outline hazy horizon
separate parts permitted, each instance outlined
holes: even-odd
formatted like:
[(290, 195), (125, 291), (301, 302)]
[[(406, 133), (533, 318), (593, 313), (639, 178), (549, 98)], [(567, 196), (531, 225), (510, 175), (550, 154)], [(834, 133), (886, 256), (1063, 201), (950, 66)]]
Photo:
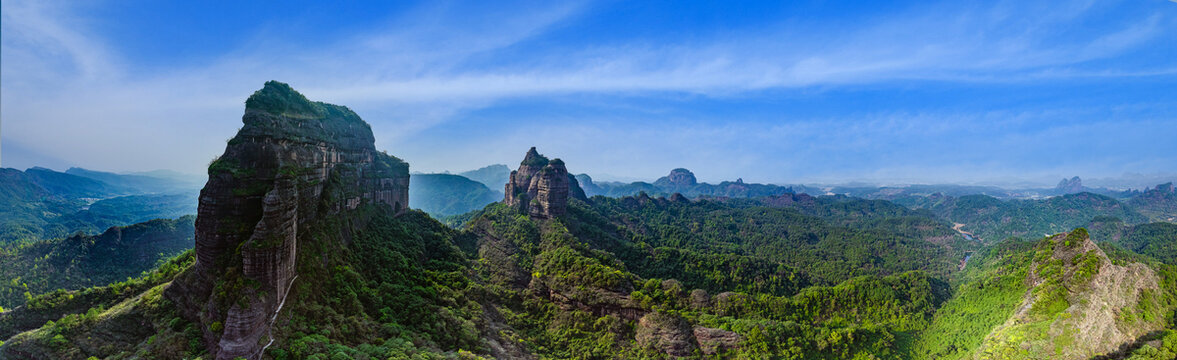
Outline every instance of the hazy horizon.
[(119, 172), (166, 169), (199, 175), (240, 126), (244, 100), (267, 80), (285, 81), (311, 99), (348, 106), (373, 126), (379, 148), (410, 162), (413, 171), (455, 173), (493, 164), (517, 164), (529, 146), (567, 162), (571, 172), (617, 179), (653, 180), (680, 166), (711, 183), (742, 178), (747, 182), (786, 184), (888, 183), (1029, 184), (1052, 187), (1059, 179), (1080, 176), (1087, 185), (1174, 176), (1177, 165), (1177, 36), (1177, 2), (1160, 1), (951, 3), (891, 2), (857, 6), (821, 2), (714, 4), (583, 2), (555, 4), (397, 3), (180, 4), (111, 2), (83, 3), (4, 1), (0, 37), (0, 167), (43, 166), (60, 170), (73, 166)]

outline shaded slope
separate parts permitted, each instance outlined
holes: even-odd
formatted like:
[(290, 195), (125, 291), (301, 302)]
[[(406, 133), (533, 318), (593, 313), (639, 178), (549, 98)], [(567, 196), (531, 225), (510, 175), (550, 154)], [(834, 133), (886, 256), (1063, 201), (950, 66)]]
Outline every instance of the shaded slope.
[(22, 245), (11, 245), (0, 249), (0, 307), (11, 308), (24, 304), (26, 296), (33, 296), (59, 289), (74, 290), (103, 285), (133, 277), (154, 268), (162, 261), (191, 248), (193, 243), (194, 217), (188, 216), (173, 220), (155, 220), (124, 227), (114, 227), (99, 235), (76, 235), (68, 238), (48, 240)]
[(458, 175), (444, 174), (417, 174), (412, 176), (412, 185), (409, 191), (410, 207), (424, 211), (435, 217), (439, 217), (461, 214), (480, 209), (502, 198), (503, 194), (488, 188), (481, 183)]

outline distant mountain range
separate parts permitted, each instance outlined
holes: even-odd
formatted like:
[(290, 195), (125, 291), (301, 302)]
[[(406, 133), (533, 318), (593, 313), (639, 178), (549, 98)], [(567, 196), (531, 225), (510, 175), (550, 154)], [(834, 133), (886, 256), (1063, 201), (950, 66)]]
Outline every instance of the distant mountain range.
[(490, 189), (483, 183), (472, 180), (460, 175), (446, 174), (415, 174), (411, 176), (411, 185), (409, 193), (409, 207), (427, 212), (437, 218), (461, 214), (480, 209), (491, 203), (501, 200), (503, 196), (502, 192)]
[(200, 185), (192, 180), (180, 180), (142, 175), (126, 175), (72, 168), (64, 172), (35, 167), (24, 171), (8, 168), (0, 169), (0, 218), (0, 244), (16, 241), (28, 241), (62, 237), (79, 231), (94, 234), (113, 226), (127, 225), (157, 218), (172, 218), (195, 213), (197, 192)]
[[(198, 216), (113, 227), (102, 233), (0, 243), (0, 359), (144, 358), (272, 359), (720, 359), (1177, 359), (1177, 224), (1177, 194), (1170, 183), (1116, 196), (1093, 192), (1077, 178), (1065, 179), (1056, 188), (1013, 194), (995, 188), (940, 185), (841, 188), (864, 197), (841, 195), (837, 187), (811, 188), (727, 181), (716, 184), (700, 183), (689, 169), (676, 169), (652, 182), (594, 182), (588, 175), (570, 176), (566, 162), (530, 148), (513, 172), (494, 165), (471, 173), (489, 184), (456, 174), (409, 174), (409, 163), (376, 149), (372, 128), (347, 107), (308, 100), (286, 84), (271, 80), (246, 100), (241, 128), (209, 168), (210, 179), (200, 192)], [(6, 225), (35, 227), (41, 236), (75, 225), (96, 226), (84, 213), (114, 214), (127, 220), (175, 211), (161, 194), (129, 194), (164, 187), (155, 180), (87, 172), (1, 171)], [(433, 217), (470, 210), (442, 223)]]

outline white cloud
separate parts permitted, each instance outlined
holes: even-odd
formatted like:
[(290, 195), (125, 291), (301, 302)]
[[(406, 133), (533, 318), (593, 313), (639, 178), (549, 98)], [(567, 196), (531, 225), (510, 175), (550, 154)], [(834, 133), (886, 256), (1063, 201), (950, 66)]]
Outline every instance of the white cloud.
[[(615, 98), (693, 94), (716, 99), (737, 99), (763, 90), (845, 86), (915, 80), (959, 83), (1056, 81), (1069, 78), (1177, 75), (1175, 60), (1149, 67), (1118, 68), (1113, 64), (1088, 65), (1092, 61), (1114, 58), (1157, 43), (1173, 44), (1160, 36), (1174, 31), (1174, 17), (1156, 14), (1105, 26), (1104, 31), (1067, 32), (1099, 18), (1109, 5), (1101, 3), (1009, 2), (983, 7), (940, 5), (894, 14), (845, 29), (815, 24), (813, 28), (778, 27), (755, 33), (725, 33), (698, 39), (634, 39), (629, 42), (553, 48), (531, 43), (593, 9), (582, 4), (491, 10), (475, 15), (451, 4), (431, 4), (390, 18), (387, 24), (322, 44), (303, 44), (265, 29), (252, 41), (210, 63), (141, 74), (133, 70), (91, 29), (82, 13), (63, 4), (23, 1), (3, 2), (3, 136), (50, 155), (105, 169), (140, 170), (169, 167), (193, 172), (224, 147), (220, 142), (237, 128), (243, 99), (268, 79), (286, 80), (313, 99), (349, 105), (374, 124), (379, 141), (395, 153), (428, 154), (436, 143), (405, 149), (416, 135), (480, 109), (511, 99), (548, 98), (580, 94), (600, 94)], [(634, 142), (653, 136), (671, 140), (650, 162), (671, 163), (682, 153), (693, 153), (699, 166), (716, 166), (718, 173), (735, 173), (773, 157), (804, 156), (826, 150), (845, 133), (886, 130), (898, 138), (930, 131), (961, 132), (978, 123), (952, 125), (885, 114), (886, 120), (844, 120), (843, 127), (830, 132), (829, 122), (802, 122), (771, 129), (735, 125), (680, 128), (672, 135), (655, 128), (636, 131), (576, 125), (578, 120), (568, 118), (547, 130), (553, 137), (569, 131), (589, 135), (583, 143), (570, 141), (566, 148), (597, 171), (618, 173), (626, 170), (607, 170), (607, 161), (592, 161), (592, 139), (619, 138)], [(500, 139), (461, 139), (471, 144), (518, 143), (522, 134)], [(875, 140), (859, 135), (841, 144), (870, 150)], [(517, 155), (513, 148), (498, 154), (484, 153), (470, 162)], [(777, 147), (768, 139), (775, 135), (806, 147)], [(633, 153), (633, 146), (603, 151), (606, 158)], [(715, 148), (702, 154), (696, 144), (702, 140)], [(755, 156), (733, 155), (732, 150), (763, 153)], [(775, 161), (785, 171), (800, 165)], [(762, 141), (746, 143), (748, 136)]]

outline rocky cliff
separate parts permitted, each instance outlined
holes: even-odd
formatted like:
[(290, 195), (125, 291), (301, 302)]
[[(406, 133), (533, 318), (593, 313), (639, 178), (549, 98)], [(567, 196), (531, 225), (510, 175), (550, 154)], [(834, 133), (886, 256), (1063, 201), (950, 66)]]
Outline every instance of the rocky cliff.
[(689, 170), (682, 168), (675, 168), (667, 176), (657, 179), (654, 184), (660, 187), (679, 188), (685, 188), (697, 185), (697, 181), (695, 175)]
[(1115, 263), (1090, 239), (1086, 230), (1080, 228), (1069, 233), (1059, 234), (1043, 240), (1036, 246), (1034, 259), (1024, 283), (1029, 285), (1021, 303), (1007, 320), (988, 334), (974, 358), (987, 359), (1026, 353), (1054, 359), (1086, 359), (1113, 352), (1147, 334), (1165, 328), (1163, 317), (1151, 313), (1164, 307), (1161, 303), (1160, 278), (1152, 269), (1141, 263)]
[(566, 212), (568, 200), (570, 196), (584, 199), (584, 193), (577, 183), (576, 179), (569, 174), (563, 161), (559, 159), (549, 159), (537, 152), (536, 147), (531, 147), (516, 171), (512, 171), (504, 191), (505, 195), (504, 201), (507, 205), (518, 208), (537, 218), (553, 218), (562, 215)]
[(196, 266), (173, 283), (165, 295), (178, 304), (189, 320), (205, 325), (204, 340), (217, 359), (257, 358), (268, 343), (268, 331), (297, 275), (295, 261), (300, 242), (313, 241), (299, 236), (309, 227), (335, 213), (349, 211), (366, 202), (386, 204), (399, 214), (407, 208), (409, 179), (407, 163), (375, 149), (373, 135), (369, 125), (346, 107), (310, 101), (284, 83), (270, 81), (247, 100), (242, 129), (229, 142), (224, 154), (210, 164), (208, 182), (201, 192), (195, 234)]

